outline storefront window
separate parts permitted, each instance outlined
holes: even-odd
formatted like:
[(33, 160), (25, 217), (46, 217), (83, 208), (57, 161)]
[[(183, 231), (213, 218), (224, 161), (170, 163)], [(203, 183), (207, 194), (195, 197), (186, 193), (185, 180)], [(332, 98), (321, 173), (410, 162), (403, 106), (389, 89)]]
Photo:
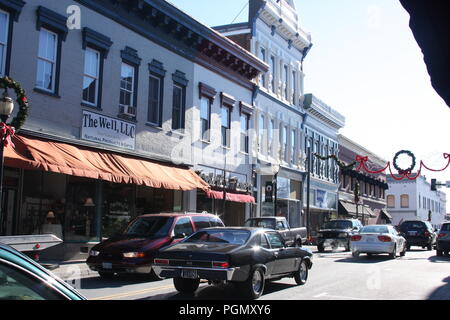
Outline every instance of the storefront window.
[(16, 221), (16, 230), (15, 234), (21, 235), (32, 234), (53, 234), (63, 240), (63, 226), (65, 223), (64, 209), (66, 200), (66, 176), (61, 174), (38, 171), (24, 171), (23, 178), (23, 194), (20, 212)]
[(101, 224), (102, 228), (102, 238), (108, 238), (114, 235), (114, 234), (122, 232), (131, 220), (135, 217), (134, 202), (134, 185), (118, 184), (103, 182), (103, 199), (102, 222)]
[(68, 176), (66, 209), (64, 229), (65, 231), (65, 241), (82, 242), (99, 241), (98, 222), (96, 218), (97, 203), (96, 180), (78, 177)]
[(152, 213), (171, 212), (179, 212), (183, 211), (183, 191), (178, 190), (158, 189), (153, 188), (144, 186), (137, 186), (136, 193), (136, 215), (148, 214)]

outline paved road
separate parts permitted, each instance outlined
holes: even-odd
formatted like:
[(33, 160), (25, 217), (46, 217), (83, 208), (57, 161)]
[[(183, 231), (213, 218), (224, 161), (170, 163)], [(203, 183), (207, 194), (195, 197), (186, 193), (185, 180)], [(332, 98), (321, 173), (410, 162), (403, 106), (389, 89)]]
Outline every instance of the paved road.
[[(370, 258), (362, 254), (359, 258), (353, 258), (350, 253), (341, 251), (320, 253), (314, 252), (314, 266), (310, 272), (307, 284), (303, 286), (296, 286), (294, 279), (286, 278), (266, 285), (265, 293), (259, 300), (405, 300), (422, 300), (427, 299), (450, 300), (450, 257), (435, 257), (435, 251), (428, 251), (414, 248), (403, 257), (392, 260), (386, 255), (374, 256)], [(210, 286), (205, 283), (201, 284), (195, 296), (180, 295), (174, 288), (170, 279), (159, 281), (149, 281), (143, 277), (121, 277), (111, 280), (106, 280), (95, 276), (78, 281), (75, 285), (81, 293), (90, 299), (111, 300), (134, 300), (138, 299), (149, 300), (235, 300), (239, 298), (231, 285), (220, 287)]]

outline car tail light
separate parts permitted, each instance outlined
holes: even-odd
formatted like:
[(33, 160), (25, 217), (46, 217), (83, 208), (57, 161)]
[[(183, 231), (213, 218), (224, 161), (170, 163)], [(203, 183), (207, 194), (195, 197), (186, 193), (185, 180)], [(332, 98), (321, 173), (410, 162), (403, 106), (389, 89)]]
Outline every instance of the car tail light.
[(426, 231), (424, 233), (425, 238), (426, 237), (430, 236), (430, 233)]
[(378, 239), (383, 242), (390, 242), (392, 241), (391, 237), (387, 236), (378, 236)]
[(351, 237), (351, 241), (360, 241), (362, 238), (362, 236), (360, 235), (355, 235)]
[(33, 249), (37, 250), (41, 248), (41, 245), (38, 243), (37, 242)]
[(213, 267), (226, 268), (230, 267), (229, 266), (229, 263), (227, 262), (214, 262), (212, 263)]
[(167, 259), (154, 259), (154, 263), (157, 264), (169, 265), (170, 263), (171, 262)]
[(447, 234), (445, 233), (439, 233), (438, 236), (438, 238), (442, 238), (447, 236)]

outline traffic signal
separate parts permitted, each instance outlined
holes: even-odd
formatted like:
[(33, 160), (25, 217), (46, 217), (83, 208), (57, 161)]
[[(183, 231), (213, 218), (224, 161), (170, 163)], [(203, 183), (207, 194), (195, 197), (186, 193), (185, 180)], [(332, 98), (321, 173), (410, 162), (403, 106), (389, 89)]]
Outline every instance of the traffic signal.
[(432, 191), (436, 191), (437, 190), (436, 183), (437, 185), (437, 180), (435, 179), (431, 179), (431, 189)]

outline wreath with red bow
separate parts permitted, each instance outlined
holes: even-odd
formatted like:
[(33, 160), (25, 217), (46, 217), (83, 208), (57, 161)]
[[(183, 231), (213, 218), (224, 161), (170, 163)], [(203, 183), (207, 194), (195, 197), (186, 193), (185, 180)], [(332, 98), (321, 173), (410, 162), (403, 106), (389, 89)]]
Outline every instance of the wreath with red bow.
[(12, 120), (10, 124), (3, 123), (2, 121), (0, 124), (0, 136), (4, 145), (7, 146), (12, 143), (11, 138), (23, 125), (28, 115), (29, 102), (24, 89), (21, 87), (20, 83), (6, 76), (1, 78), (0, 79), (0, 88), (5, 90), (10, 89), (14, 89), (16, 96), (16, 101), (19, 107), (18, 113)]
[[(411, 151), (405, 150), (401, 150), (395, 154), (393, 161), (393, 165), (395, 169), (400, 173), (398, 174), (406, 174), (406, 173), (410, 174), (414, 169), (416, 165), (416, 160), (415, 156)], [(404, 154), (408, 155), (411, 159), (411, 165), (407, 168), (400, 168), (397, 162), (398, 162), (398, 157), (403, 154)]]

